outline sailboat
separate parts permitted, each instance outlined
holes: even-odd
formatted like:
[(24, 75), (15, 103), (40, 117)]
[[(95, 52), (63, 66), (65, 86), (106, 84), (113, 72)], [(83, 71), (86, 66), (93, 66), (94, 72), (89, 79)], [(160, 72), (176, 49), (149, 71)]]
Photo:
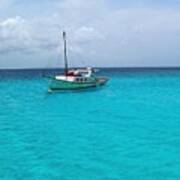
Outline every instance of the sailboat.
[(68, 63), (66, 45), (66, 33), (64, 30), (63, 34), (64, 48), (64, 66), (65, 64), (64, 70), (64, 74), (60, 75), (55, 75), (57, 76), (50, 77), (50, 80), (49, 91), (64, 90), (81, 90), (90, 88), (97, 87), (104, 85), (107, 83), (108, 79), (107, 77), (100, 77), (95, 75), (96, 71), (96, 70), (90, 67), (73, 69), (69, 69), (68, 67)]

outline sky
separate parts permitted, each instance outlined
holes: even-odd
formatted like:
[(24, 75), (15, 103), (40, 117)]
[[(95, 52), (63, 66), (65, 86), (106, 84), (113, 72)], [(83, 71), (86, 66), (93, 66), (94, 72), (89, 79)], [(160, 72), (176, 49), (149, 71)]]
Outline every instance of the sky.
[(171, 66), (180, 67), (180, 0), (37, 0), (0, 0), (0, 68), (46, 68), (63, 67), (63, 50), (62, 31), (65, 30), (67, 32), (68, 58), (70, 66), (85, 66), (108, 67), (167, 67)]

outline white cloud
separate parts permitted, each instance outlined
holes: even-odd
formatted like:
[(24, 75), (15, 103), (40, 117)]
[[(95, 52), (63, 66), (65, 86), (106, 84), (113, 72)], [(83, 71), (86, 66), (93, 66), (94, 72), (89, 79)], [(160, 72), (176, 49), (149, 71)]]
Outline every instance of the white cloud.
[(30, 35), (28, 31), (27, 25), (25, 20), (18, 16), (14, 18), (8, 18), (4, 20), (0, 21), (0, 38), (1, 42), (0, 47), (0, 52), (7, 53), (15, 51), (19, 51), (25, 50), (30, 41)]
[(0, 22), (1, 36), (1, 38), (10, 38), (25, 39), (29, 38), (29, 34), (26, 26), (26, 21), (19, 16), (14, 17), (16, 18), (9, 18), (5, 20)]
[[(0, 52), (7, 53), (19, 52), (22, 53), (27, 53), (40, 51), (44, 49), (51, 48), (50, 46), (51, 46), (55, 45), (52, 43), (50, 34), (53, 31), (47, 32), (48, 28), (48, 24), (45, 25), (45, 29), (44, 30), (38, 22), (39, 21), (30, 21), (25, 19), (20, 16), (17, 16), (13, 18), (9, 18), (0, 21), (0, 39), (2, 43), (0, 45)], [(45, 33), (42, 32), (45, 31)]]
[[(139, 8), (119, 8), (113, 9), (109, 7), (105, 0), (93, 0), (89, 1), (81, 0), (65, 0), (57, 3), (58, 10), (47, 16), (42, 17), (34, 15), (34, 18), (21, 18), (24, 16), (16, 16), (13, 18), (4, 19), (0, 21), (0, 39), (3, 40), (0, 46), (0, 52), (5, 52), (9, 53), (8, 48), (13, 54), (13, 47), (15, 52), (19, 51), (20, 52), (32, 52), (35, 57), (40, 56), (37, 54), (43, 54), (48, 56), (52, 59), (54, 58), (53, 53), (58, 56), (59, 50), (62, 49), (62, 43), (61, 31), (66, 30), (68, 34), (68, 48), (71, 61), (73, 65), (78, 65), (79, 59), (85, 59), (85, 63), (88, 65), (109, 66), (128, 66), (163, 65), (176, 64), (180, 65), (180, 61), (177, 60), (180, 56), (179, 50), (177, 48), (180, 44), (180, 15), (180, 11), (177, 9), (157, 8), (149, 8), (145, 7)], [(171, 57), (171, 61), (167, 59)]]
[(80, 42), (86, 42), (96, 40), (96, 41), (99, 40), (103, 39), (102, 33), (99, 32), (92, 27), (91, 27), (84, 26), (80, 27), (74, 31), (73, 36), (75, 41)]

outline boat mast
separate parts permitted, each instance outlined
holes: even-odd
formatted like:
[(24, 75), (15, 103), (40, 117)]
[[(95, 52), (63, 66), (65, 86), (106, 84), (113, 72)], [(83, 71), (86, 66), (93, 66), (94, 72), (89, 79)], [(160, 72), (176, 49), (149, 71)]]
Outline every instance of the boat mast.
[(67, 57), (66, 44), (66, 33), (67, 32), (63, 31), (63, 35), (64, 45), (64, 58), (65, 68), (64, 73), (66, 77), (68, 73), (68, 64)]

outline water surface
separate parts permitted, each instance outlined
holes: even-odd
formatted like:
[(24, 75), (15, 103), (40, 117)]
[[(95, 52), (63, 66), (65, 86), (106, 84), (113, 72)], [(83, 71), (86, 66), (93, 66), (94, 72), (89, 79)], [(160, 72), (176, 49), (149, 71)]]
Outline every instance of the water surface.
[(7, 180), (89, 180), (151, 180), (180, 179), (180, 69), (108, 69), (101, 72), (110, 78), (109, 84), (101, 89), (91, 91), (71, 93), (60, 93), (48, 94), (47, 89), (48, 81), (41, 77), (44, 73), (49, 74), (56, 73), (56, 71), (48, 71), (43, 72), (39, 70), (33, 71), (1, 71), (0, 76), (0, 180)]

